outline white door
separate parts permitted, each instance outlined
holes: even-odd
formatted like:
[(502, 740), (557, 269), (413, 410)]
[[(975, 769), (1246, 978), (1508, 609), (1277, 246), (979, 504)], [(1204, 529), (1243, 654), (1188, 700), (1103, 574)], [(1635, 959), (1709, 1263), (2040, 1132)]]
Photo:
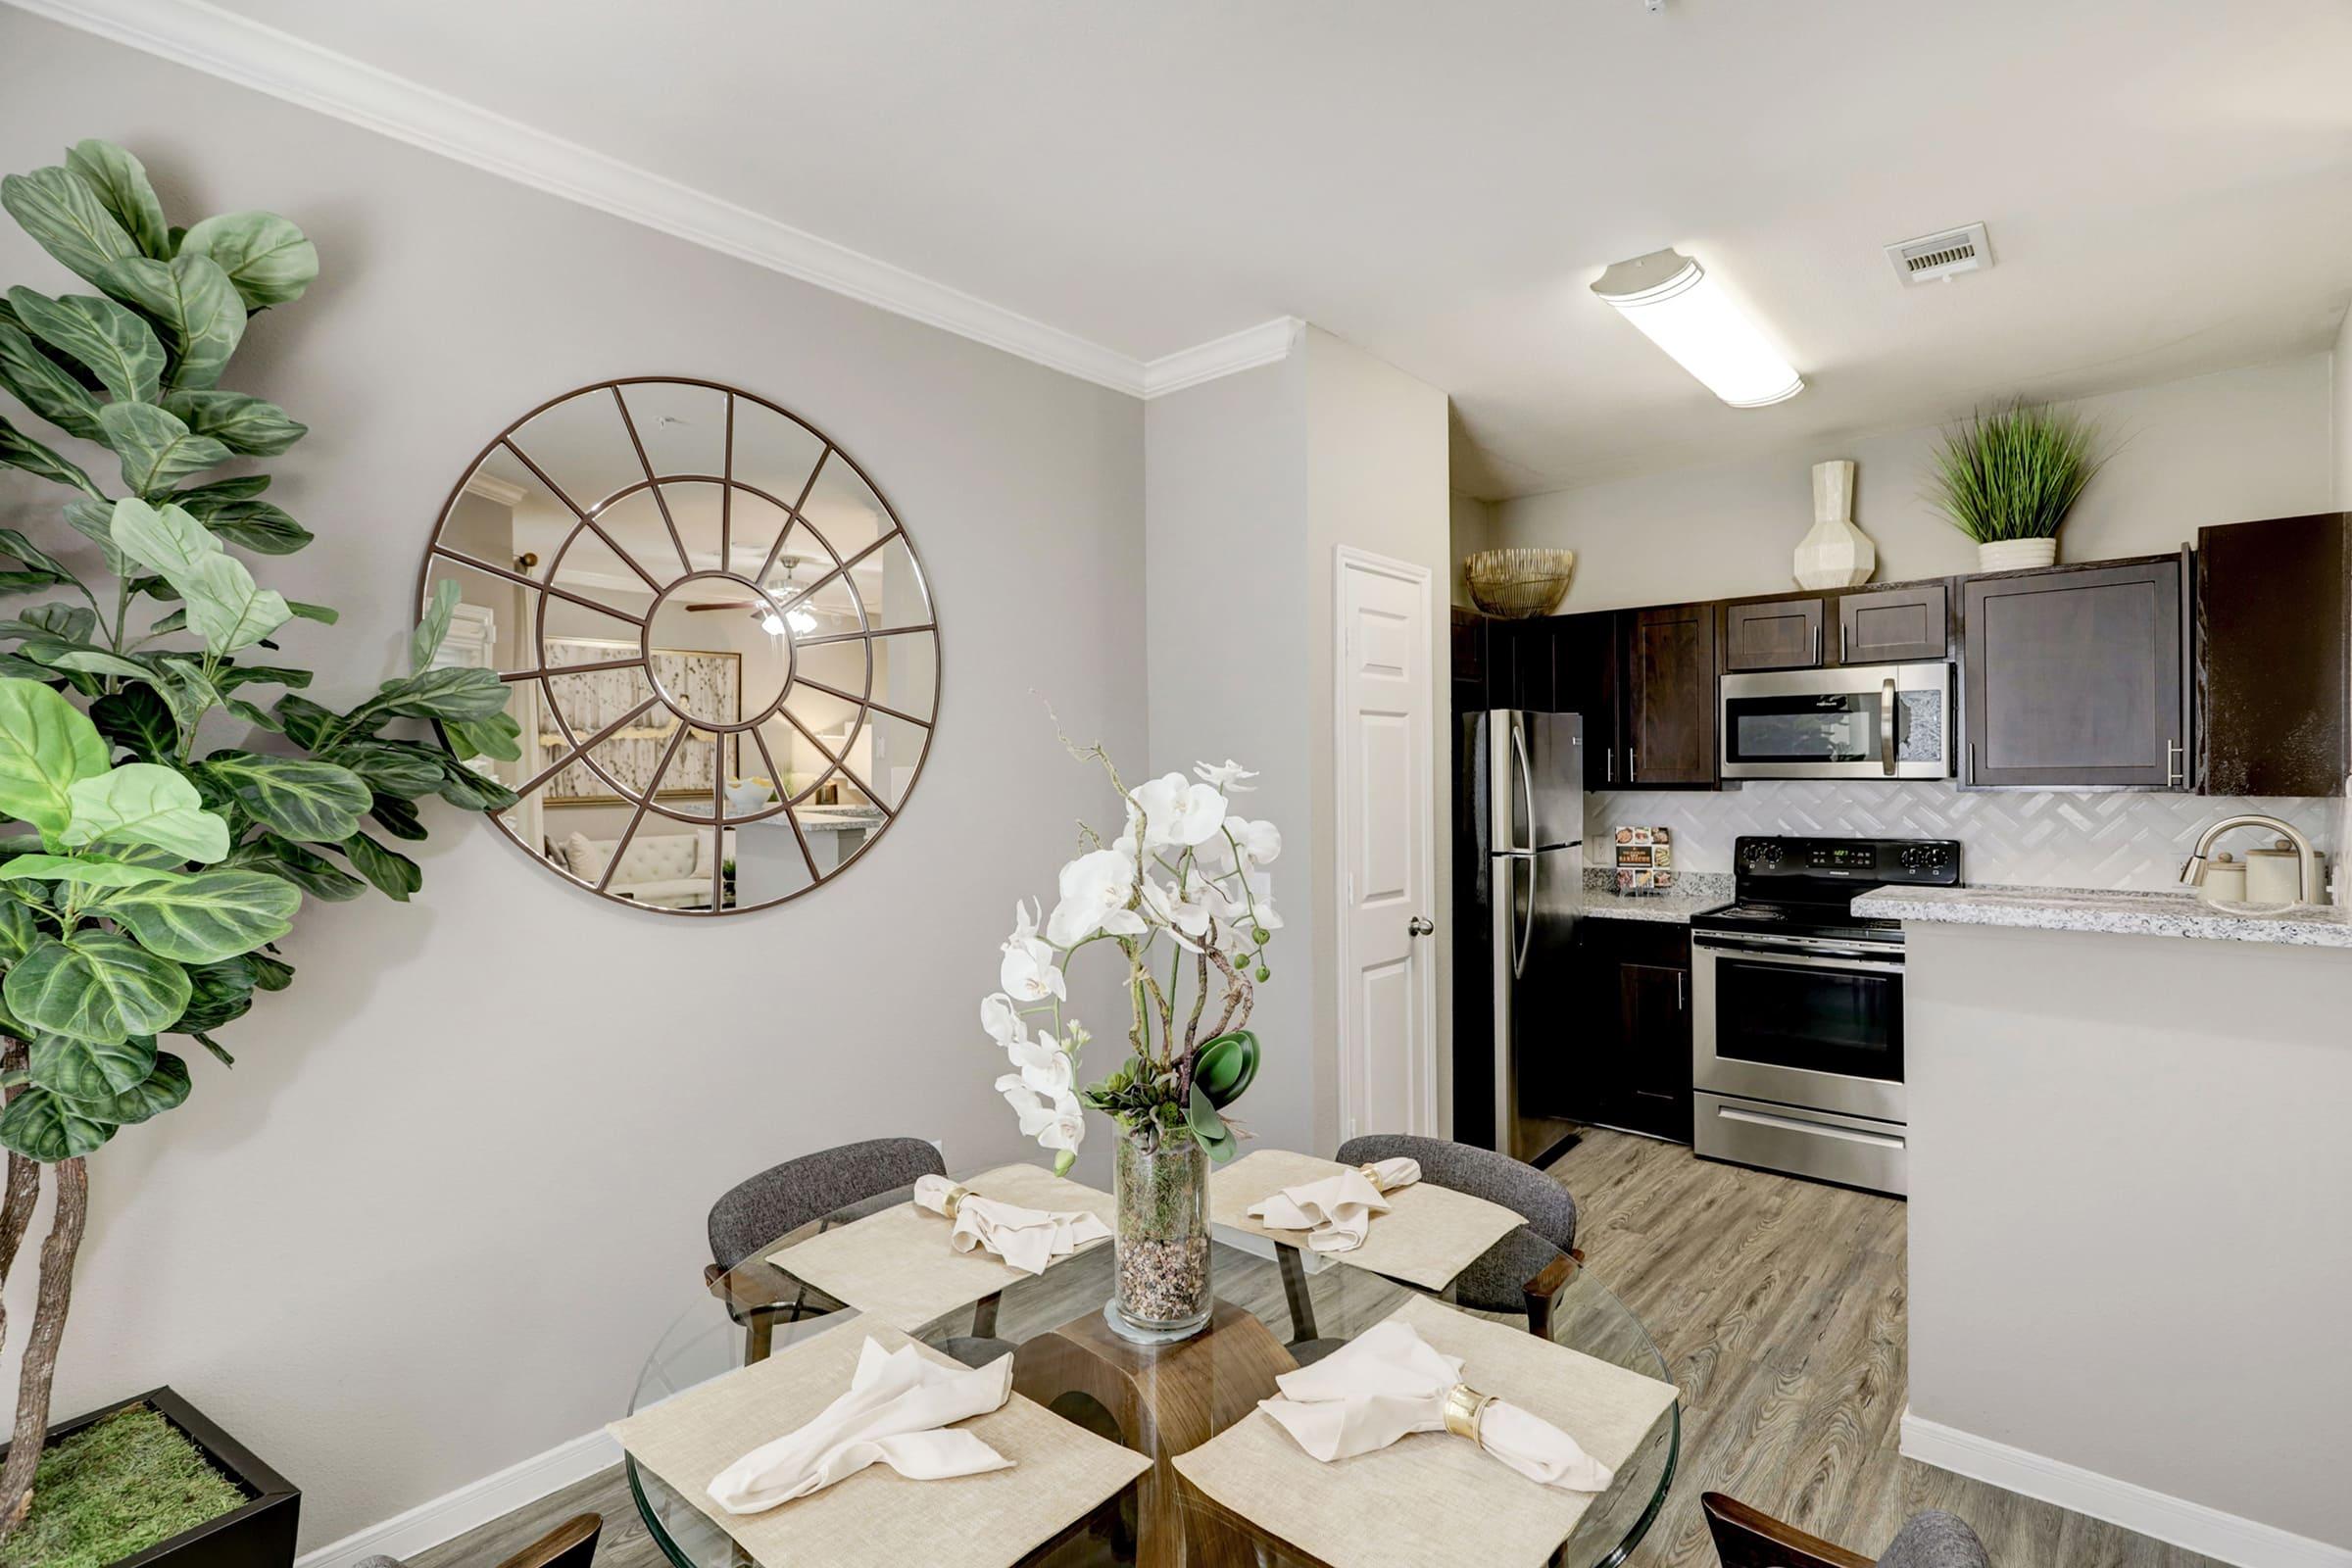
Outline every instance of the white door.
[(1336, 561), (1338, 642), (1338, 868), (1340, 876), (1341, 1080), (1343, 1138), (1368, 1132), (1438, 1134), (1432, 883), (1435, 824), (1432, 798), (1433, 691), (1432, 578), (1427, 569), (1342, 547)]

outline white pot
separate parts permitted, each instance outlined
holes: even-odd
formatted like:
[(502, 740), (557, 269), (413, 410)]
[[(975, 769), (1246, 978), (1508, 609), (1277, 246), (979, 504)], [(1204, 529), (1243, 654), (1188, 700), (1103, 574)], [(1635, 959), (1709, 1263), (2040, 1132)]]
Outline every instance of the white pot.
[(1875, 543), (1850, 520), (1854, 463), (1840, 460), (1816, 464), (1812, 469), (1816, 522), (1793, 552), (1792, 570), (1795, 581), (1802, 587), (1820, 589), (1854, 586), (1868, 581), (1876, 567)]
[(1979, 544), (1980, 570), (1986, 572), (2031, 569), (2052, 565), (2056, 561), (2057, 543), (2055, 536), (1984, 542)]

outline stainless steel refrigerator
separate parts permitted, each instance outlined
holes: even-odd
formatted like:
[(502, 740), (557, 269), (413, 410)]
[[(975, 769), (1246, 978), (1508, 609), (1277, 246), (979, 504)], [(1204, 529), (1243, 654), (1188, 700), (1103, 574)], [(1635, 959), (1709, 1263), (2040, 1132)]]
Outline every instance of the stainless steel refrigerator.
[(1579, 714), (1497, 710), (1462, 713), (1456, 739), (1456, 989), (1454, 1101), (1455, 1138), (1534, 1161), (1572, 1141), (1568, 1124), (1558, 1116), (1579, 1019), (1570, 978), (1570, 959), (1583, 875), (1582, 724)]

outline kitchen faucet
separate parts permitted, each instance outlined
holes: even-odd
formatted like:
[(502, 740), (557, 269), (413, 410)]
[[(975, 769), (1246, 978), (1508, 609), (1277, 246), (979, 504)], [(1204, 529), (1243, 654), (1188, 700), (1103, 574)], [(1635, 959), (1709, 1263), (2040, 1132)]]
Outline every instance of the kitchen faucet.
[(2310, 839), (2290, 823), (2267, 814), (2243, 813), (2221, 819), (2204, 829), (2180, 873), (2180, 883), (2193, 886), (2202, 883), (2207, 869), (2209, 853), (2221, 836), (2240, 827), (2255, 827), (2287, 839), (2298, 854), (2298, 903), (2308, 906), (2323, 904), (2325, 891), (2320, 887), (2317, 857)]

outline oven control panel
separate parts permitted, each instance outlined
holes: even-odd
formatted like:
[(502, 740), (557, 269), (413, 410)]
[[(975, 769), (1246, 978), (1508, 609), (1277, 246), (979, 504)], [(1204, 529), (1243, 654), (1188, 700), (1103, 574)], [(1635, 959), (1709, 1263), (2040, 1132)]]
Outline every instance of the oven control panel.
[(1956, 885), (1961, 881), (1961, 844), (1951, 840), (1858, 838), (1760, 837), (1738, 838), (1735, 848), (1735, 870), (1742, 883), (1807, 879), (1877, 884)]

